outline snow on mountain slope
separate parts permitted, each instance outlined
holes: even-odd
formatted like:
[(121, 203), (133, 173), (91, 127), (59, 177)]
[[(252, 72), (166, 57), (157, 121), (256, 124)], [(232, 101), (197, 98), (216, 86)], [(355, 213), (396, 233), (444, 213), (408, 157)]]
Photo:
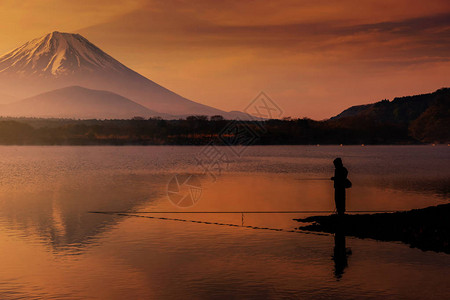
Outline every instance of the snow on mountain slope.
[(103, 71), (125, 71), (127, 68), (98, 48), (80, 35), (56, 32), (53, 32), (43, 37), (35, 39), (6, 54), (0, 58), (0, 73), (9, 74), (13, 73), (25, 76), (32, 74), (40, 76), (52, 76), (57, 77), (70, 74), (95, 71), (100, 69)]
[(86, 88), (110, 91), (119, 94), (155, 111), (176, 115), (189, 115), (193, 114), (214, 115), (221, 115), (232, 119), (236, 114), (227, 112), (189, 100), (163, 87), (128, 68), (101, 50), (79, 34), (63, 33), (55, 31), (40, 38), (28, 42), (16, 49), (0, 57), (0, 91), (21, 98), (28, 97), (44, 92), (69, 86), (81, 86)]
[(88, 119), (94, 118), (99, 119), (129, 119), (138, 116), (146, 118), (159, 116), (165, 118), (173, 118), (173, 116), (158, 113), (149, 109), (126, 98), (108, 91), (93, 90), (77, 86), (72, 86), (44, 93), (9, 104), (3, 106), (0, 110), (0, 116), (19, 117), (67, 118)]

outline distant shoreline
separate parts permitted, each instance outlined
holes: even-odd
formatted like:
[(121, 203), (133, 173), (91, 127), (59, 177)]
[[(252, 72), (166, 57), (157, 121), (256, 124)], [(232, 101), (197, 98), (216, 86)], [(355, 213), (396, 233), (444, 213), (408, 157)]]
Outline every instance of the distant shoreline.
[(322, 146), (329, 145), (346, 146), (353, 145), (357, 146), (382, 145), (425, 145), (440, 144), (445, 145), (450, 143), (450, 133), (442, 134), (439, 139), (430, 141), (418, 138), (412, 135), (406, 124), (376, 123), (349, 125), (338, 120), (315, 121), (309, 119), (252, 121), (232, 120), (211, 120), (205, 117), (194, 117), (186, 119), (172, 120), (153, 119), (109, 120), (80, 120), (58, 119), (22, 118), (0, 118), (0, 145), (76, 145), (83, 146), (96, 145), (166, 145), (177, 146), (186, 145), (190, 146), (214, 144), (218, 146), (223, 145), (241, 146), (260, 145), (303, 145)]

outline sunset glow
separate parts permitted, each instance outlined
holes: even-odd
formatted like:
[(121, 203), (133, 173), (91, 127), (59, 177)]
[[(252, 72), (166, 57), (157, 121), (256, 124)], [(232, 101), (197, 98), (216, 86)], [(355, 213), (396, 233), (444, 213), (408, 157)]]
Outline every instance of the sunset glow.
[(450, 2), (441, 0), (423, 1), (277, 1), (185, 1), (181, 0), (159, 1), (60, 1), (41, 0), (31, 2), (3, 1), (0, 14), (2, 21), (0, 51), (7, 52), (27, 41), (56, 30), (79, 33), (127, 66), (152, 80), (189, 99), (228, 111), (241, 110), (261, 91), (265, 91), (283, 108), (286, 116), (321, 119), (335, 115), (351, 105), (374, 102), (382, 99), (428, 92), (447, 86), (450, 73), (449, 51), (450, 41)]
[(0, 0), (0, 236), (0, 299), (118, 299), (450, 299), (450, 221), (450, 0), (46, 0), (20, 1)]

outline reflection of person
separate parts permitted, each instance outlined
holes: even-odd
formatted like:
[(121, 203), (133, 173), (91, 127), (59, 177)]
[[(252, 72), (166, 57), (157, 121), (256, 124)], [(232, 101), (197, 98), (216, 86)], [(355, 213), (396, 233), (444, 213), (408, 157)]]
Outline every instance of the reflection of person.
[(335, 265), (335, 269), (334, 273), (336, 278), (339, 279), (341, 278), (344, 272), (344, 269), (348, 266), (348, 262), (347, 258), (350, 253), (351, 255), (351, 251), (350, 249), (346, 249), (346, 240), (345, 235), (342, 230), (338, 229), (335, 233), (334, 240), (335, 242), (333, 258)]
[(335, 196), (335, 200), (336, 210), (339, 216), (345, 214), (345, 202), (346, 194), (345, 190), (347, 186), (347, 182), (349, 182), (347, 178), (348, 172), (346, 168), (343, 165), (341, 158), (337, 158), (333, 161), (335, 168), (335, 175), (330, 179), (334, 181)]

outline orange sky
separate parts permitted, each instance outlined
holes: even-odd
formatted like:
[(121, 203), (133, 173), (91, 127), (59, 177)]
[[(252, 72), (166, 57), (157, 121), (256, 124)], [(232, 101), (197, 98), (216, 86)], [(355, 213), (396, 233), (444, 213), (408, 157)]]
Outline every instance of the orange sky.
[(315, 0), (286, 0), (274, 1), (252, 0), (156, 0), (152, 1), (130, 0), (77, 0), (52, 0), (18, 1), (7, 0), (1, 2), (0, 52), (6, 52), (29, 40), (55, 30), (79, 33), (124, 64), (154, 81), (190, 99), (226, 110), (243, 110), (260, 91), (265, 91), (284, 111), (284, 116), (322, 118), (332, 116), (351, 105), (371, 102), (387, 98), (433, 91), (444, 86), (450, 86), (450, 2), (446, 0), (365, 0), (339, 0), (335, 1)]

